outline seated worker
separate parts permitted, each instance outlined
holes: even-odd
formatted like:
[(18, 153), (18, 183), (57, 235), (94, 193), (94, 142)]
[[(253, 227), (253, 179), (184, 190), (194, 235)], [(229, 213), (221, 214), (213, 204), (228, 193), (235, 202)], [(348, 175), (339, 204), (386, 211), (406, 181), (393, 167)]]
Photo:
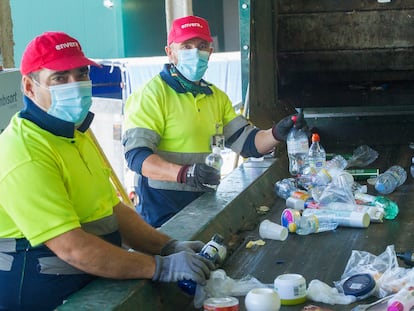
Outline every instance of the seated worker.
[[(119, 200), (110, 181), (110, 171), (104, 164), (102, 157), (91, 136), (86, 133), (93, 119), (93, 114), (89, 112), (92, 102), (92, 86), (89, 76), (89, 65), (99, 66), (91, 60), (85, 57), (77, 40), (62, 32), (46, 32), (29, 43), (22, 57), (21, 68), (25, 107), (13, 117), (0, 138), (0, 310), (53, 310), (71, 294), (84, 286), (98, 276), (116, 279), (147, 279), (164, 282), (174, 282), (184, 279), (192, 279), (203, 285), (213, 267), (209, 261), (196, 254), (204, 244), (199, 241), (176, 241), (147, 224), (137, 213)], [(129, 251), (121, 245), (131, 248), (136, 251)]]
[[(133, 92), (127, 100), (125, 108), (125, 119), (123, 141), (128, 167), (139, 175), (136, 189), (139, 199), (137, 210), (148, 223), (155, 227), (159, 227), (184, 207), (207, 191), (214, 191), (206, 185), (219, 185), (221, 172), (204, 164), (205, 158), (212, 151), (212, 145), (226, 146), (244, 157), (261, 157), (272, 150), (280, 141), (284, 141), (293, 124), (291, 117), (286, 117), (271, 129), (261, 130), (253, 126), (244, 118), (236, 113), (227, 95), (215, 86), (202, 79), (208, 65), (208, 61), (213, 49), (211, 45), (212, 39), (207, 20), (196, 16), (188, 16), (174, 20), (168, 36), (168, 46), (164, 49), (171, 63), (165, 64), (162, 71), (141, 88)], [(305, 125), (304, 119), (300, 118), (295, 126), (300, 127)]]

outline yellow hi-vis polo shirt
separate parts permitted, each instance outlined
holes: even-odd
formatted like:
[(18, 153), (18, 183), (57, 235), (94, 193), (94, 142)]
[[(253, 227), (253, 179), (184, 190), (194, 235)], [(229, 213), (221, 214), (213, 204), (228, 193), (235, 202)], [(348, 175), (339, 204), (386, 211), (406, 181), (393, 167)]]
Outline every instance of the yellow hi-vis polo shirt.
[(6, 129), (0, 136), (0, 238), (26, 238), (34, 246), (75, 228), (80, 227), (82, 223), (87, 223), (113, 214), (113, 207), (120, 202), (110, 181), (110, 170), (104, 166), (98, 150), (88, 135), (75, 130), (74, 139), (55, 135), (41, 128), (34, 123), (20, 117), (16, 114)]
[[(133, 142), (127, 144), (127, 149), (139, 147), (150, 147), (154, 152), (177, 153), (193, 155), (198, 153), (204, 156), (211, 152), (210, 138), (216, 134), (223, 134), (223, 128), (239, 115), (234, 110), (231, 102), (226, 94), (213, 85), (209, 85), (213, 94), (198, 94), (194, 97), (190, 92), (182, 93), (177, 92), (164, 81), (158, 74), (142, 88), (134, 92), (128, 97), (125, 108), (125, 119), (124, 130), (138, 129), (128, 137), (134, 137)], [(147, 136), (145, 129), (155, 132), (156, 136)]]

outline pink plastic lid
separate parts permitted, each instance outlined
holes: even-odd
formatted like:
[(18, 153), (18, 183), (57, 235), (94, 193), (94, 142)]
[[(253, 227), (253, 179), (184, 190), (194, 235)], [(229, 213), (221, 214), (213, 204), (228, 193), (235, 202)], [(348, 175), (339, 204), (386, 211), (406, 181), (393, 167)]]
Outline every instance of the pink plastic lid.
[(395, 301), (389, 305), (387, 309), (387, 311), (403, 311), (404, 309), (404, 307), (402, 303), (398, 301)]

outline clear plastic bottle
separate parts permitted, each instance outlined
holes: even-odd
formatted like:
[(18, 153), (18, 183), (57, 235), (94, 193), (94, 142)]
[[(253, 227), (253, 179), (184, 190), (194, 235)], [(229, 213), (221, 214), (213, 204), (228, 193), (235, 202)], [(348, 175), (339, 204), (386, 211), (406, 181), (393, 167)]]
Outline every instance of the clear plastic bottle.
[(384, 194), (388, 194), (393, 192), (394, 190), (405, 182), (407, 178), (407, 174), (404, 168), (395, 164), (383, 173), (378, 176), (375, 183), (375, 188), (379, 193)]
[(315, 134), (312, 134), (312, 143), (309, 149), (308, 158), (309, 165), (311, 169), (314, 169), (316, 173), (317, 172), (324, 167), (326, 160), (326, 154), (325, 150), (320, 143), (320, 137), (317, 133), (313, 133)]
[(365, 228), (369, 226), (370, 222), (370, 217), (368, 213), (355, 211), (354, 209), (350, 210), (340, 210), (318, 209), (308, 209), (303, 210), (302, 217), (313, 215), (320, 217), (325, 216), (331, 218), (335, 222), (337, 222), (339, 226), (359, 228)]
[[(291, 175), (295, 176), (302, 173), (305, 167), (307, 166), (309, 149), (309, 141), (306, 132), (302, 129), (298, 129), (293, 126), (287, 137), (287, 151), (289, 159), (289, 171)], [(294, 115), (293, 120), (296, 123), (296, 119)]]
[(205, 164), (212, 167), (218, 169), (216, 170), (221, 170), (221, 168), (223, 164), (223, 159), (221, 155), (221, 150), (219, 147), (215, 146), (212, 149), (212, 153), (211, 153), (207, 156), (205, 160)]
[(297, 191), (298, 189), (295, 183), (295, 179), (293, 178), (287, 178), (280, 180), (275, 183), (274, 188), (276, 195), (284, 199), (286, 199), (290, 196), (292, 192)]
[(304, 216), (302, 215), (299, 225), (296, 230), (296, 233), (300, 235), (307, 235), (312, 233), (316, 233), (335, 230), (338, 226), (338, 222), (334, 219), (333, 215), (319, 215), (321, 216), (312, 215)]
[(411, 310), (412, 307), (414, 307), (414, 285), (410, 283), (406, 285), (391, 298), (388, 303), (387, 311), (407, 311)]
[(345, 169), (347, 165), (347, 160), (346, 162), (345, 158), (340, 155), (335, 155), (331, 160), (327, 161), (324, 168), (320, 170), (318, 174), (317, 175), (320, 180), (324, 180), (326, 184), (330, 182), (334, 179)]
[[(225, 258), (227, 253), (227, 249), (223, 243), (225, 239), (221, 235), (216, 233), (207, 244), (205, 244), (201, 251), (200, 250), (199, 255), (206, 258), (214, 263), (221, 264)], [(192, 280), (182, 280), (178, 282), (178, 286), (185, 292), (190, 295), (195, 295), (196, 287), (196, 282)]]
[[(218, 170), (219, 171), (221, 171), (221, 168), (223, 164), (223, 159), (221, 155), (221, 151), (220, 147), (214, 146), (213, 145), (212, 152), (206, 158), (205, 160), (205, 164)], [(202, 184), (205, 186), (211, 188), (215, 190), (218, 188), (218, 185)]]

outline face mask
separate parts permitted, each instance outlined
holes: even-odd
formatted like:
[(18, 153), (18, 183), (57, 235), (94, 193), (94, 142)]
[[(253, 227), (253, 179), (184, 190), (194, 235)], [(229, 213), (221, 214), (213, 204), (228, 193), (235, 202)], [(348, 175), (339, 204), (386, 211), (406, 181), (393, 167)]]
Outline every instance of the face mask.
[(206, 51), (200, 51), (196, 48), (192, 49), (178, 50), (178, 62), (176, 67), (181, 74), (186, 78), (191, 81), (199, 81), (204, 75), (208, 67), (208, 60), (210, 52)]
[(76, 126), (80, 125), (85, 119), (92, 104), (92, 81), (79, 81), (81, 82), (76, 82), (51, 86), (48, 88), (51, 94), (51, 106), (47, 112), (48, 114), (65, 121), (75, 123)]

